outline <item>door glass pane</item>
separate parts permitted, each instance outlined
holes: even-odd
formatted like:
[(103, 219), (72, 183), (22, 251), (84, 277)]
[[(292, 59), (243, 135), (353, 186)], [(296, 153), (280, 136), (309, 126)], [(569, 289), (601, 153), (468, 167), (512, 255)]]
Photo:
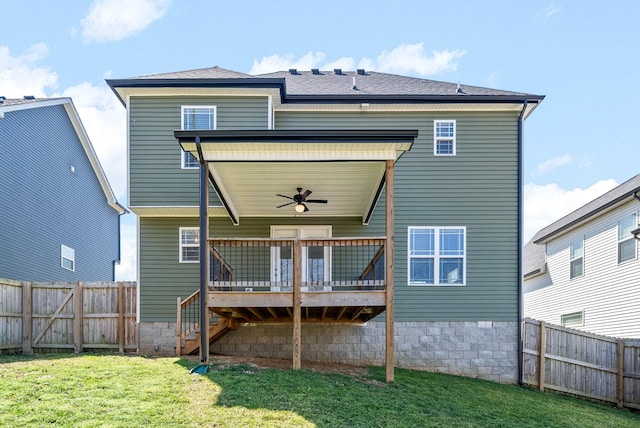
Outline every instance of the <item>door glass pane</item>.
[(324, 281), (324, 247), (318, 247), (307, 247), (307, 281), (313, 282), (314, 281)]
[(289, 284), (292, 283), (293, 275), (293, 271), (292, 248), (289, 246), (281, 246), (280, 249), (280, 282)]

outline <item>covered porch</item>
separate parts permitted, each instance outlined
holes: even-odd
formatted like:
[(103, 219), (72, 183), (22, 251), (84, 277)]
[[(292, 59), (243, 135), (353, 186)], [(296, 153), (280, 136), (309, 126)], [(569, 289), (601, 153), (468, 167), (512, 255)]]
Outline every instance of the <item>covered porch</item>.
[[(174, 131), (182, 149), (191, 153), (198, 159), (200, 167), (200, 219), (199, 242), (209, 243), (200, 247), (200, 290), (182, 303), (198, 306), (198, 326), (188, 326), (186, 330), (199, 331), (199, 351), (202, 362), (208, 362), (210, 339), (243, 323), (293, 323), (293, 368), (301, 368), (301, 323), (363, 323), (386, 311), (386, 344), (385, 361), (388, 381), (392, 381), (394, 364), (393, 281), (394, 168), (396, 160), (410, 148), (417, 135), (416, 130), (317, 130), (285, 131), (265, 130), (261, 131)], [(305, 236), (302, 228), (292, 235), (272, 233), (271, 238), (218, 237), (215, 230), (209, 230), (209, 185), (216, 191), (231, 222), (239, 225), (243, 217), (292, 217), (292, 223), (305, 225), (305, 218), (357, 217), (367, 225), (384, 189), (385, 199), (385, 236), (363, 237)], [(199, 325), (208, 325), (213, 316), (219, 322), (208, 329), (200, 329)], [(320, 199), (308, 198), (311, 193)]]

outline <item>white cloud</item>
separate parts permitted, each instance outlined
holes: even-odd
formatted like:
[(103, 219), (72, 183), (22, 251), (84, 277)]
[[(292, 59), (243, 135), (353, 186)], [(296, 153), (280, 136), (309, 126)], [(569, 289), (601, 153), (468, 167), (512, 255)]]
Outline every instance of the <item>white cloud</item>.
[(404, 74), (414, 74), (425, 76), (457, 70), (457, 60), (466, 53), (462, 50), (453, 50), (433, 51), (429, 54), (425, 51), (423, 43), (404, 44), (389, 50), (385, 50), (374, 59), (364, 57), (357, 61), (351, 57), (342, 57), (332, 61), (325, 61), (327, 55), (322, 52), (308, 52), (297, 60), (293, 54), (275, 54), (264, 57), (260, 60), (255, 60), (249, 74), (259, 74), (285, 70), (292, 68), (307, 70), (314, 68), (319, 68), (325, 70), (330, 70), (334, 68), (341, 68), (347, 70), (354, 70), (356, 62), (358, 68), (362, 68), (384, 72)]
[(618, 185), (616, 181), (612, 179), (599, 181), (584, 189), (578, 188), (567, 190), (554, 183), (543, 185), (529, 183), (524, 186), (524, 235), (523, 239), (525, 243), (538, 231), (600, 196)]
[(538, 165), (535, 170), (535, 174), (543, 174), (552, 170), (556, 168), (570, 164), (573, 160), (573, 157), (569, 154), (564, 154), (564, 155), (551, 158)]
[(36, 65), (37, 62), (48, 55), (48, 46), (44, 43), (38, 43), (30, 47), (26, 52), (14, 57), (7, 46), (0, 46), (0, 95), (10, 98), (20, 98), (26, 95), (32, 95), (38, 97), (44, 97), (47, 89), (56, 87), (58, 77), (56, 73), (51, 71), (46, 67)]
[(561, 11), (561, 7), (555, 4), (550, 4), (542, 13), (545, 15), (543, 16), (549, 17), (554, 15), (560, 12)]
[(170, 0), (97, 0), (92, 5), (88, 15), (81, 20), (82, 34), (85, 41), (90, 42), (101, 42), (122, 40), (142, 31), (155, 21), (163, 17), (167, 11)]

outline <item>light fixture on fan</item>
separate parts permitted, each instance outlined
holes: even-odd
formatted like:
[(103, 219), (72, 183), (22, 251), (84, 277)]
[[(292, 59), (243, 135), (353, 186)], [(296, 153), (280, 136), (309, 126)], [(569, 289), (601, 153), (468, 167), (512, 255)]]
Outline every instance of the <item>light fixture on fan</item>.
[(297, 204), (296, 204), (294, 208), (296, 212), (301, 213), (305, 211), (305, 206), (301, 203)]

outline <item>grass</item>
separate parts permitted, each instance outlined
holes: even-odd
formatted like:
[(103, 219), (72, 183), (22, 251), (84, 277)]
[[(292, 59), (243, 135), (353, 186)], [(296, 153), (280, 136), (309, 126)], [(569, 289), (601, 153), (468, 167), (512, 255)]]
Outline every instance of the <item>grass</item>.
[(371, 368), (366, 376), (355, 376), (299, 370), (260, 369), (249, 365), (220, 365), (213, 359), (211, 371), (205, 375), (189, 375), (189, 369), (198, 364), (186, 359), (84, 354), (78, 355), (59, 355), (0, 356), (0, 426), (153, 427), (211, 426), (216, 427), (561, 427), (640, 427), (640, 414), (563, 396), (474, 379), (416, 371), (397, 369), (394, 384), (384, 384), (384, 368)]

